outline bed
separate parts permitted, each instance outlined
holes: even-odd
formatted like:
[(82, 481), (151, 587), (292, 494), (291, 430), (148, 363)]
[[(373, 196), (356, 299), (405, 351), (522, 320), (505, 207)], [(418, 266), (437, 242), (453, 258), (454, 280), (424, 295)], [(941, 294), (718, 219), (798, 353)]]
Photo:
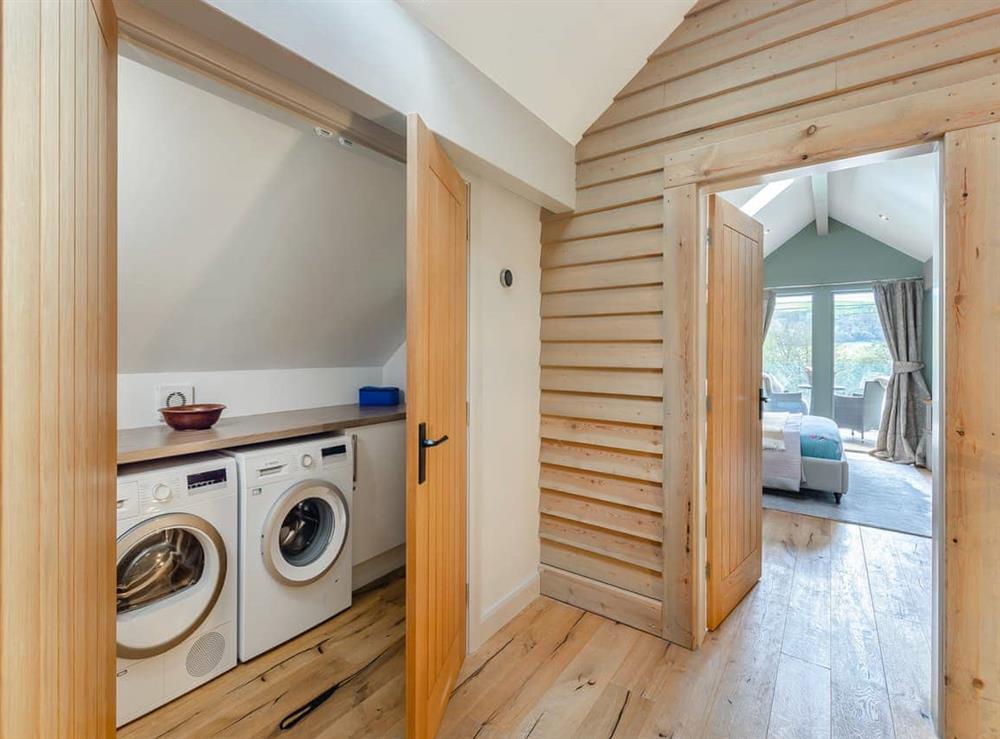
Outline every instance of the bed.
[(763, 413), (763, 487), (776, 490), (798, 492), (804, 490), (832, 493), (838, 505), (848, 489), (849, 469), (838, 427), (828, 418), (797, 413)]

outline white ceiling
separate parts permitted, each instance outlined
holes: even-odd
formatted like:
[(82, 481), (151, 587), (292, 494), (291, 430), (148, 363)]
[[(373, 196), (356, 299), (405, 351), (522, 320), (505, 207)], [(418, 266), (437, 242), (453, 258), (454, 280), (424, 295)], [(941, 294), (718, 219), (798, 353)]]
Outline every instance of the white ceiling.
[(609, 106), (615, 96), (643, 65), (649, 54), (677, 27), (695, 0), (456, 0), (396, 0), (417, 19), (573, 145), (589, 125)]
[[(930, 153), (830, 172), (827, 176), (829, 216), (920, 261), (927, 261), (933, 254), (937, 225), (938, 194), (936, 154)], [(811, 177), (801, 177), (753, 216), (765, 226), (764, 254), (770, 254), (815, 219)], [(725, 193), (723, 197), (741, 207), (765, 186), (757, 185)]]

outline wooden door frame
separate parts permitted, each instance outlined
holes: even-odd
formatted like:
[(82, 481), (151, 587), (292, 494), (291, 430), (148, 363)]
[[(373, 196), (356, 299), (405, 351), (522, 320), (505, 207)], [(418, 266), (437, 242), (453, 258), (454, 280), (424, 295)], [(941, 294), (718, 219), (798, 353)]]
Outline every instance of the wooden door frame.
[[(725, 191), (785, 179), (933, 152), (938, 152), (939, 214), (933, 269), (933, 291), (940, 295), (943, 284), (942, 264), (948, 249), (944, 227), (944, 183), (942, 174), (945, 155), (942, 134), (882, 151), (870, 145), (838, 150), (835, 158), (816, 157), (802, 167), (775, 167), (736, 176), (708, 176), (664, 189), (665, 275), (687, 275), (686, 288), (673, 282), (664, 295), (664, 318), (672, 330), (665, 333), (664, 373), (675, 376), (671, 397), (683, 392), (689, 400), (681, 406), (691, 409), (680, 417), (684, 428), (668, 428), (669, 412), (664, 424), (664, 468), (698, 471), (696, 475), (673, 475), (670, 479), (679, 485), (672, 509), (691, 511), (682, 521), (694, 534), (683, 543), (687, 558), (679, 558), (681, 548), (676, 540), (678, 525), (670, 542), (665, 531), (664, 554), (671, 554), (691, 576), (690, 586), (681, 601), (692, 618), (691, 641), (694, 649), (701, 645), (707, 632), (707, 584), (706, 579), (707, 543), (707, 412), (708, 378), (707, 368), (709, 271), (708, 266), (709, 196)], [(947, 596), (944, 582), (945, 490), (945, 444), (937, 436), (930, 454), (933, 461), (932, 520), (933, 563), (932, 710), (939, 732), (944, 725), (944, 631), (942, 625)], [(945, 301), (938, 299), (933, 308), (939, 331), (935, 357), (933, 428), (943, 429), (945, 393)], [(681, 201), (695, 204), (681, 209), (667, 204)], [(687, 235), (670, 241), (668, 233)], [(681, 323), (690, 319), (691, 325), (686, 331)], [(664, 492), (670, 490), (665, 473)], [(675, 442), (667, 444), (668, 432)], [(679, 318), (671, 320), (668, 311)]]

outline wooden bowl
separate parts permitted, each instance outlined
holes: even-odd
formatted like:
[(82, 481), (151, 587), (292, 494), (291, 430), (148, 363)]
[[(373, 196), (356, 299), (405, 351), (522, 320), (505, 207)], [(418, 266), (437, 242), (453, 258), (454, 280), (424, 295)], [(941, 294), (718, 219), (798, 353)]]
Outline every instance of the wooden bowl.
[(162, 408), (158, 409), (167, 424), (176, 430), (203, 430), (211, 428), (219, 419), (226, 406), (221, 404), (201, 403)]

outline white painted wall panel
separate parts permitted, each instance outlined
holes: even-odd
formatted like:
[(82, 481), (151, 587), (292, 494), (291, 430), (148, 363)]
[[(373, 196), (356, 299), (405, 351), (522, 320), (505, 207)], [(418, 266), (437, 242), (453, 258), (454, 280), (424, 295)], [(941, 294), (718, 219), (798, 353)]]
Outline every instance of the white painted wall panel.
[(308, 125), (293, 126), (122, 57), (119, 82), (119, 371), (126, 373), (339, 367), (381, 367), (405, 339), (405, 165), (360, 148), (344, 149), (334, 140), (318, 138)]

